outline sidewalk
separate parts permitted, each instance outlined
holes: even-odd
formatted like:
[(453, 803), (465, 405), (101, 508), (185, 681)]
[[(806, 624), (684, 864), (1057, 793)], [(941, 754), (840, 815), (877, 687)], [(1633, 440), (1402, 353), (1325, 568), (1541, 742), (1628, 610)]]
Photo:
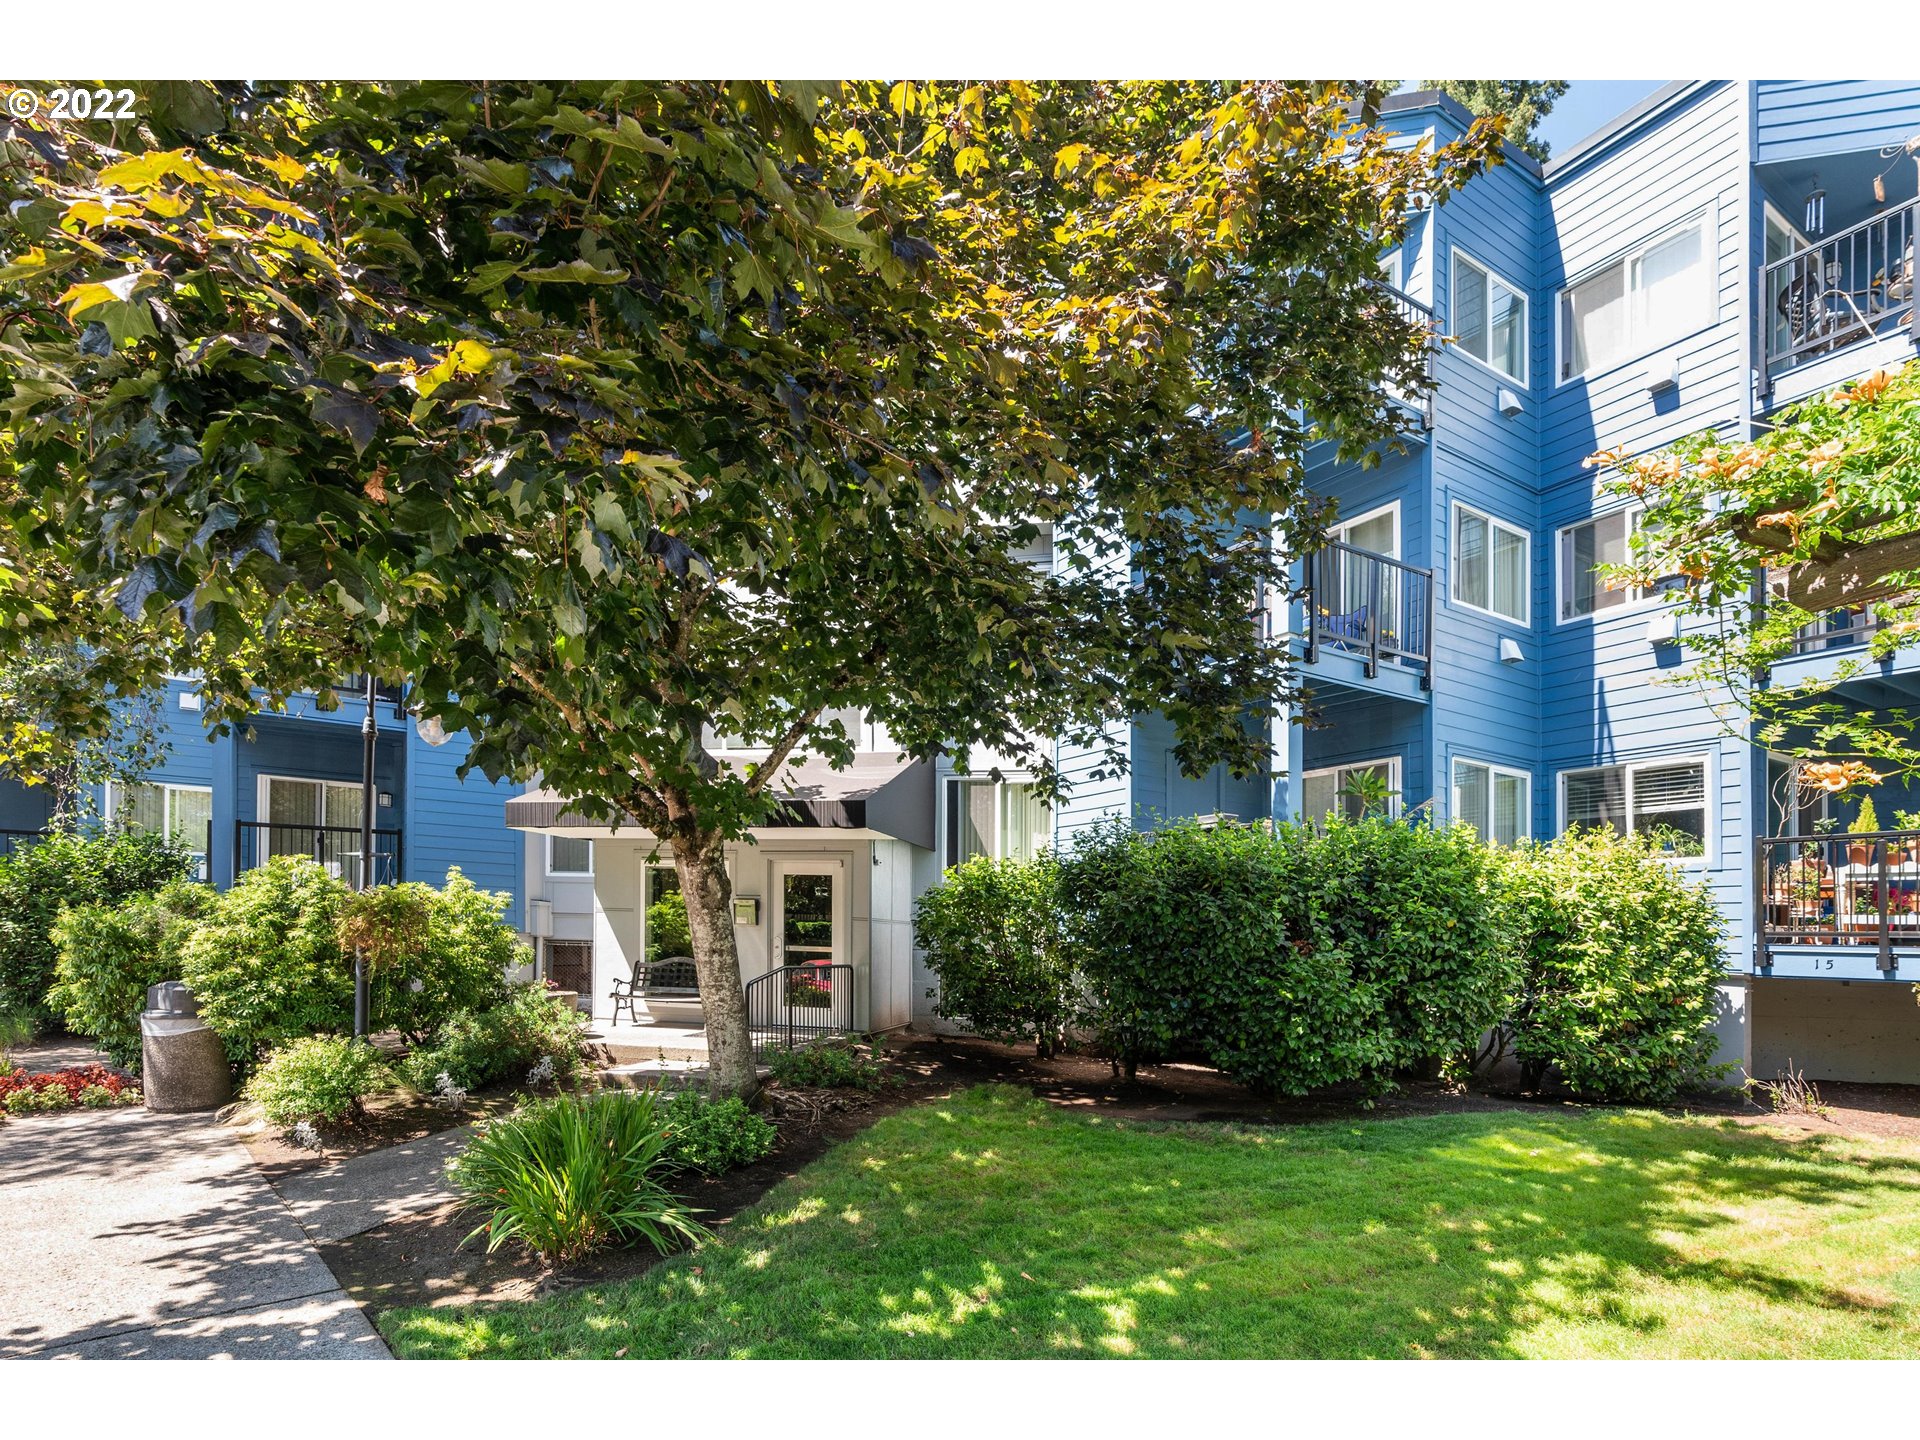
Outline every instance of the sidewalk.
[(0, 1229), (0, 1357), (185, 1358), (389, 1358), (383, 1343), (331, 1274), (294, 1216), (253, 1165), (245, 1149), (207, 1116), (163, 1116), (134, 1108), (0, 1122), (0, 1206), (14, 1221)]

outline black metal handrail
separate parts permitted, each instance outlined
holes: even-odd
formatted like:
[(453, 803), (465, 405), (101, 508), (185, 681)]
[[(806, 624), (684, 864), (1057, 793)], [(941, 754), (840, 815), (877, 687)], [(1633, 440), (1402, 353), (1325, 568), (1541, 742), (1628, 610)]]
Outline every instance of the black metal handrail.
[(1760, 341), (1762, 382), (1770, 388), (1772, 376), (1808, 358), (1897, 331), (1903, 324), (1920, 343), (1920, 310), (1915, 307), (1915, 236), (1920, 224), (1920, 200), (1876, 216), (1760, 267)]
[[(360, 827), (331, 826), (235, 820), (235, 875), (257, 867), (277, 855), (308, 855), (353, 888), (358, 889), (362, 834)], [(397, 883), (403, 872), (402, 832), (396, 828), (374, 829), (373, 884)]]
[(1433, 406), (1433, 389), (1435, 381), (1435, 357), (1440, 333), (1436, 313), (1432, 308), (1383, 280), (1369, 282), (1387, 297), (1404, 318), (1424, 330), (1429, 338), (1425, 353), (1425, 385), (1421, 394), (1415, 397), (1404, 396), (1394, 386), (1387, 387), (1396, 399), (1419, 414), (1423, 430), (1432, 430), (1434, 421)]
[(1754, 883), (1757, 968), (1770, 965), (1770, 946), (1778, 944), (1873, 945), (1880, 971), (1895, 969), (1894, 939), (1920, 946), (1920, 830), (1887, 831), (1759, 837), (1756, 843)]
[(1432, 571), (1334, 540), (1307, 557), (1304, 602), (1308, 613), (1306, 661), (1314, 664), (1323, 645), (1363, 655), (1368, 679), (1377, 676), (1382, 658), (1419, 668), (1421, 688), (1431, 689), (1431, 644), (1434, 596)]
[(756, 1059), (772, 1049), (787, 1049), (825, 1039), (849, 1036), (855, 1033), (854, 972), (851, 964), (797, 964), (778, 967), (747, 982), (745, 989), (747, 1017)]

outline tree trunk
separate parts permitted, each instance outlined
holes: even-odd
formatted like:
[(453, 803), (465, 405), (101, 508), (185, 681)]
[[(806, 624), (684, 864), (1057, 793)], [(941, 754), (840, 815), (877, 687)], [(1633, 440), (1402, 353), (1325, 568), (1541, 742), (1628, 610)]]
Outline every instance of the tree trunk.
[(758, 1086), (731, 910), (732, 892), (725, 862), (725, 843), (717, 833), (676, 834), (673, 840), (674, 859), (686, 906), (692, 951), (698, 977), (709, 1055), (709, 1094), (716, 1099), (735, 1097), (752, 1100)]

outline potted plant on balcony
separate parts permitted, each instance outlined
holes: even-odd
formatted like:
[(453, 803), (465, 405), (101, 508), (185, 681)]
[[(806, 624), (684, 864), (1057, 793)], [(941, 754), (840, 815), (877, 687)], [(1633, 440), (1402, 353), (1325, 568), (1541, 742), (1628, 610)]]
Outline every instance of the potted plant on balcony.
[[(1903, 833), (1901, 836), (1888, 842), (1888, 861), (1889, 865), (1902, 866), (1913, 863), (1915, 852), (1916, 833)], [(1920, 811), (1902, 810), (1894, 812), (1894, 825), (1897, 830), (1903, 832), (1920, 832)]]
[[(1801, 846), (1801, 867), (1816, 873), (1824, 872), (1828, 867), (1826, 856), (1827, 844), (1824, 838), (1804, 842)], [(1837, 826), (1837, 819), (1833, 817), (1823, 817), (1813, 822), (1813, 829), (1817, 837), (1829, 837)]]
[[(1872, 797), (1867, 795), (1863, 800), (1855, 818), (1849, 827), (1849, 835), (1873, 835), (1879, 831), (1880, 826)], [(1873, 847), (1871, 840), (1854, 840), (1849, 843), (1848, 850), (1849, 863), (1856, 866), (1867, 865), (1872, 861)]]

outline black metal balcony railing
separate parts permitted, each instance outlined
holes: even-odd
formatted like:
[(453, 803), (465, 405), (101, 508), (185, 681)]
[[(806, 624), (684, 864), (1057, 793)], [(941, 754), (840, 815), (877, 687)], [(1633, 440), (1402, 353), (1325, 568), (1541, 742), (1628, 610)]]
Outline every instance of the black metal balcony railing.
[(1862, 608), (1832, 610), (1796, 632), (1792, 654), (1803, 655), (1864, 646), (1881, 626), (1881, 622), (1871, 609)]
[(1330, 542), (1306, 561), (1307, 663), (1316, 663), (1321, 647), (1332, 647), (1365, 657), (1365, 676), (1375, 678), (1382, 659), (1419, 669), (1422, 689), (1431, 689), (1431, 643), (1434, 597), (1432, 572), (1341, 542)]
[[(262, 865), (275, 856), (304, 855), (312, 858), (352, 888), (360, 888), (363, 832), (357, 827), (326, 826), (249, 821), (235, 821), (235, 875)], [(376, 884), (397, 883), (402, 873), (402, 835), (400, 829), (375, 829), (372, 880)]]
[(1906, 330), (1920, 343), (1920, 310), (1915, 307), (1915, 237), (1920, 224), (1920, 201), (1884, 213), (1760, 268), (1760, 369), (1765, 389), (1779, 373), (1810, 359), (1856, 343)]
[(1885, 831), (1859, 834), (1821, 834), (1758, 838), (1755, 859), (1756, 965), (1766, 967), (1772, 945), (1842, 945), (1874, 948), (1880, 971), (1894, 969), (1893, 945), (1920, 945), (1920, 831)]
[(1427, 385), (1423, 394), (1407, 395), (1397, 387), (1389, 384), (1386, 389), (1395, 399), (1419, 414), (1423, 430), (1431, 430), (1434, 424), (1432, 390), (1434, 379), (1434, 357), (1438, 343), (1439, 329), (1436, 315), (1433, 309), (1384, 281), (1375, 281), (1375, 286), (1404, 318), (1422, 328), (1430, 338), (1425, 353), (1425, 378)]

